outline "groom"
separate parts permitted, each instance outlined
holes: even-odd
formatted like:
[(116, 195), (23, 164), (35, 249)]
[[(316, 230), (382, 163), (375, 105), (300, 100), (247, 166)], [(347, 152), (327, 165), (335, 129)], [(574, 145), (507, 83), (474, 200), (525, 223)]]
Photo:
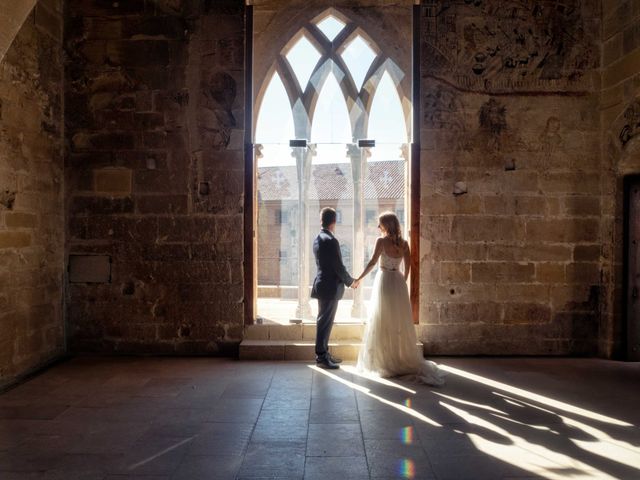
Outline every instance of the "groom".
[(321, 214), (322, 229), (314, 241), (313, 249), (317, 267), (317, 274), (314, 280), (311, 297), (318, 299), (318, 310), (316, 340), (315, 350), (317, 367), (329, 369), (337, 369), (342, 360), (331, 355), (328, 350), (328, 343), (339, 301), (343, 297), (345, 285), (357, 289), (359, 283), (350, 276), (343, 264), (338, 240), (334, 237), (337, 215), (333, 208), (327, 207), (322, 209)]

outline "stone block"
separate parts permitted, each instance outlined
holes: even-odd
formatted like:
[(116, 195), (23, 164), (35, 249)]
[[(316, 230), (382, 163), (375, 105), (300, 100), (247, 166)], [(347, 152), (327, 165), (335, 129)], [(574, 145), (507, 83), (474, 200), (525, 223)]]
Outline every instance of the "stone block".
[(111, 283), (111, 257), (106, 255), (70, 255), (68, 268), (69, 280), (70, 283)]
[(484, 301), (494, 301), (496, 297), (496, 287), (495, 283), (487, 284), (471, 284), (449, 285), (434, 285), (421, 283), (420, 288), (421, 298), (426, 299), (430, 302), (442, 304), (449, 303), (472, 303), (481, 299)]
[(312, 324), (303, 324), (302, 327), (303, 336), (303, 340), (308, 341), (314, 341), (316, 337), (316, 326), (315, 322)]
[(534, 278), (535, 268), (533, 263), (497, 262), (478, 262), (472, 264), (472, 283), (504, 283), (508, 282), (521, 283), (527, 283), (532, 282)]
[(549, 292), (550, 288), (548, 285), (528, 284), (514, 284), (506, 288), (498, 288), (496, 292), (498, 302), (530, 302), (544, 304), (548, 304), (550, 300), (550, 296)]
[(571, 247), (566, 245), (533, 244), (527, 243), (522, 245), (489, 245), (487, 259), (497, 261), (569, 261), (571, 258)]
[(514, 210), (516, 215), (534, 215), (541, 216), (546, 214), (546, 205), (543, 198), (538, 196), (519, 196), (515, 198), (515, 206)]
[(600, 197), (594, 197), (574, 196), (572, 197), (563, 197), (563, 208), (562, 210), (565, 215), (576, 216), (600, 216)]
[(269, 325), (250, 325), (245, 328), (245, 333), (244, 338), (248, 340), (269, 340)]
[(530, 170), (517, 170), (513, 171), (505, 172), (501, 187), (503, 192), (538, 192), (539, 188), (540, 188), (539, 183), (538, 173)]
[(302, 341), (302, 325), (269, 325), (269, 340), (297, 340)]
[(153, 112), (142, 112), (140, 113), (135, 113), (133, 117), (133, 122), (137, 129), (144, 130), (155, 130), (164, 127), (165, 121), (163, 113)]
[(134, 177), (134, 190), (138, 193), (155, 193), (167, 195), (168, 194), (186, 194), (188, 191), (188, 184), (189, 180), (187, 167), (181, 170), (136, 170)]
[(548, 305), (533, 303), (508, 303), (504, 305), (504, 324), (527, 324), (548, 323), (551, 319), (551, 310)]
[[(360, 324), (335, 324), (332, 330), (331, 337), (332, 340), (340, 341), (353, 340), (361, 341), (364, 331), (364, 325)], [(314, 332), (312, 340), (315, 340), (315, 334)], [(315, 325), (313, 330), (315, 331)], [(304, 331), (303, 334), (304, 337)]]
[(567, 283), (578, 283), (582, 284), (586, 283), (591, 284), (596, 284), (600, 282), (600, 268), (598, 263), (578, 262), (580, 263), (571, 263), (566, 266), (565, 274)]
[(162, 65), (169, 65), (169, 44), (166, 39), (150, 40), (122, 40), (108, 41), (106, 47), (106, 54), (109, 62), (113, 65), (119, 65), (140, 67)]
[(134, 209), (134, 203), (131, 197), (110, 198), (106, 197), (84, 196), (73, 196), (71, 201), (70, 212), (74, 215), (108, 215), (133, 213)]
[(211, 243), (215, 243), (218, 239), (216, 235), (216, 225), (219, 220), (214, 217), (205, 217), (195, 218), (184, 216), (176, 216), (168, 218), (159, 218), (159, 234), (161, 242), (170, 242)]
[[(461, 244), (457, 242), (433, 242), (428, 250), (421, 252), (425, 255), (433, 259), (433, 261), (462, 261), (485, 260), (487, 257), (487, 246), (482, 243), (471, 243)], [(420, 247), (424, 249), (423, 245)]]
[(456, 240), (461, 241), (513, 241), (521, 238), (524, 230), (521, 222), (514, 218), (510, 218), (487, 216), (475, 216), (471, 217), (462, 216), (453, 218), (451, 229), (451, 237)]
[(160, 38), (170, 38), (181, 39), (185, 37), (185, 33), (188, 28), (183, 18), (175, 16), (161, 15), (124, 18), (123, 23), (122, 35), (117, 38), (126, 38), (135, 40), (153, 37)]
[(577, 262), (596, 262), (600, 260), (601, 253), (601, 249), (600, 245), (596, 244), (597, 245), (575, 245), (573, 253), (573, 260)]
[(10, 228), (35, 228), (37, 225), (37, 216), (33, 214), (16, 212), (7, 212), (4, 217), (5, 219), (5, 225)]
[(526, 236), (529, 241), (536, 242), (566, 243), (581, 242), (594, 242), (598, 240), (599, 236), (599, 223), (597, 219), (566, 218), (568, 219), (531, 219), (526, 221)]
[(183, 214), (187, 213), (188, 205), (188, 195), (140, 195), (135, 197), (135, 201), (137, 206), (137, 211), (142, 214), (148, 214), (152, 213), (161, 214)]
[(501, 319), (500, 305), (492, 302), (478, 302), (474, 303), (453, 303), (440, 305), (440, 324), (454, 324), (493, 323), (498, 323)]
[(515, 201), (513, 197), (505, 195), (487, 195), (483, 197), (483, 213), (490, 215), (509, 215), (515, 213)]
[(239, 350), (239, 356), (240, 360), (285, 360), (285, 342), (272, 342), (266, 343), (263, 341), (255, 340), (243, 340), (240, 345)]
[(116, 17), (108, 17), (102, 18), (99, 17), (85, 18), (85, 26), (84, 33), (89, 40), (114, 40), (122, 38), (123, 34), (123, 19)]
[(107, 194), (118, 196), (129, 195), (132, 190), (132, 171), (129, 169), (109, 169), (94, 170), (94, 189), (96, 193)]
[(444, 262), (440, 262), (440, 284), (447, 284), (452, 283), (456, 284), (469, 282), (471, 279), (471, 263)]
[(0, 249), (17, 248), (22, 248), (30, 246), (32, 243), (32, 238), (30, 233), (24, 232), (0, 231)]
[(540, 189), (546, 193), (556, 193), (589, 194), (598, 195), (600, 192), (600, 173), (581, 173), (575, 172), (565, 173), (555, 172), (553, 173), (546, 173), (540, 180)]
[(549, 263), (537, 263), (535, 268), (536, 270), (535, 278), (537, 282), (548, 284), (561, 284), (566, 282), (565, 271), (565, 263)]
[[(301, 341), (296, 343), (287, 342), (285, 345), (284, 354), (284, 360), (293, 361), (300, 361), (315, 362), (315, 345), (311, 342), (303, 342)], [(338, 354), (334, 351), (336, 355)]]
[(480, 213), (482, 206), (482, 197), (475, 195), (465, 195), (455, 196), (451, 194), (447, 195), (432, 195), (421, 198), (424, 213), (431, 215), (469, 214), (475, 214)]
[(72, 145), (75, 150), (85, 150), (89, 149), (108, 150), (133, 149), (136, 143), (136, 135), (132, 132), (107, 132), (94, 134), (78, 133), (72, 136)]

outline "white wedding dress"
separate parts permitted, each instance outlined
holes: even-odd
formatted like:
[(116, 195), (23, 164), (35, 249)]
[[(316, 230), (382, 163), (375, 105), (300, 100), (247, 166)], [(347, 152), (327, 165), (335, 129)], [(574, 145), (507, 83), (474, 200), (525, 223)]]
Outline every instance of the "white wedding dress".
[(444, 372), (438, 368), (436, 363), (424, 359), (416, 346), (417, 338), (413, 322), (407, 284), (399, 269), (403, 258), (390, 257), (382, 250), (379, 262), (379, 268), (373, 284), (369, 316), (364, 335), (363, 345), (359, 353), (357, 367), (359, 371), (384, 377), (400, 377), (404, 380), (424, 383), (429, 385), (440, 386), (444, 384)]

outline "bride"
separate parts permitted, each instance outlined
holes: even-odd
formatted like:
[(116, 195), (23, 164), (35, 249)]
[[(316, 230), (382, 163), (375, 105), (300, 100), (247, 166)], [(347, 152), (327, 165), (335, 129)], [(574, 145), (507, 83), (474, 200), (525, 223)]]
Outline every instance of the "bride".
[[(405, 379), (437, 386), (444, 385), (443, 373), (435, 363), (424, 359), (418, 349), (415, 329), (413, 324), (407, 284), (410, 268), (410, 251), (408, 243), (402, 238), (399, 220), (393, 212), (384, 212), (379, 217), (379, 227), (382, 235), (377, 239), (373, 255), (365, 269), (357, 280), (359, 282), (371, 271), (380, 258), (380, 265), (373, 284), (368, 323), (365, 330), (363, 346), (360, 351), (357, 365), (358, 370), (372, 373), (384, 377), (401, 376)], [(404, 261), (404, 273), (398, 269)]]

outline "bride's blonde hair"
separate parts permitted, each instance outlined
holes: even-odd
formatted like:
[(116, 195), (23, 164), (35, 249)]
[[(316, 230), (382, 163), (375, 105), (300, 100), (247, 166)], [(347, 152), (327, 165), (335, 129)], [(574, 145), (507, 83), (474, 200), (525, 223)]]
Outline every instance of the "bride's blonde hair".
[(383, 226), (387, 234), (395, 245), (399, 247), (403, 241), (400, 223), (398, 218), (395, 213), (388, 211), (380, 214), (378, 220), (379, 220), (379, 224)]

